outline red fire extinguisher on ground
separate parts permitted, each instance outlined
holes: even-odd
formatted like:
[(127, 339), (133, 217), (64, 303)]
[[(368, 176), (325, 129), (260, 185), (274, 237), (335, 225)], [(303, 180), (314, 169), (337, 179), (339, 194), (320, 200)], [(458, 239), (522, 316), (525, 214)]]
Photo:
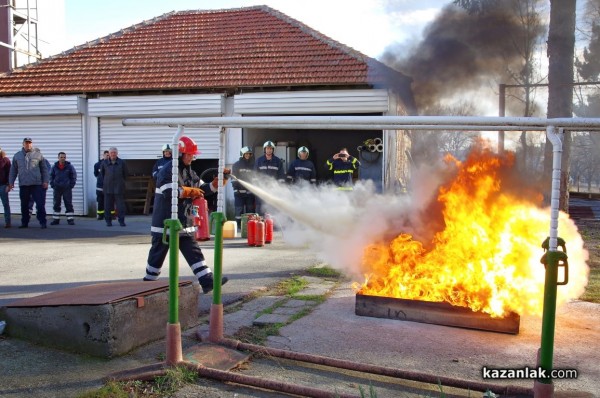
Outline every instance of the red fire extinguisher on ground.
[(255, 246), (259, 247), (264, 246), (265, 242), (265, 224), (260, 217), (259, 217), (256, 223)]
[(273, 239), (274, 221), (270, 214), (266, 213), (268, 214), (265, 214), (265, 241), (266, 245), (271, 243)]
[(194, 217), (194, 225), (196, 226), (195, 237), (196, 241), (205, 241), (210, 240), (210, 235), (207, 200), (203, 197), (199, 197), (194, 199), (192, 203), (192, 210)]
[(255, 246), (256, 238), (256, 225), (257, 221), (255, 217), (256, 216), (249, 216), (249, 217), (247, 225), (247, 242), (248, 246)]

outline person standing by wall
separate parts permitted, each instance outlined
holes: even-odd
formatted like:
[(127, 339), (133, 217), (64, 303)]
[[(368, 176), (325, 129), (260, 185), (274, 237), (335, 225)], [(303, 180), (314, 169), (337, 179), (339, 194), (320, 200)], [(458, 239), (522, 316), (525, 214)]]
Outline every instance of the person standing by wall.
[[(103, 161), (101, 169), (101, 174), (103, 177), (103, 186), (105, 205), (105, 209), (114, 209), (116, 204), (118, 220), (120, 226), (125, 227), (125, 216), (126, 212), (125, 195), (125, 184), (128, 174), (127, 166), (125, 161), (118, 157), (118, 149), (112, 146), (109, 150), (109, 158)], [(105, 211), (105, 220), (107, 226), (112, 226), (112, 217), (111, 213)]]
[(298, 159), (295, 159), (289, 166), (287, 174), (287, 182), (292, 183), (300, 183), (304, 181), (314, 184), (316, 183), (316, 170), (314, 164), (311, 160), (308, 160), (309, 154), (309, 149), (305, 146), (301, 146), (297, 152)]
[[(265, 177), (269, 177), (281, 182), (285, 182), (285, 173), (283, 163), (281, 159), (274, 155), (275, 145), (272, 141), (266, 141), (263, 146), (264, 155), (257, 159), (255, 165), (255, 172), (257, 173), (255, 176), (259, 181)], [(264, 213), (262, 208), (263, 206), (262, 200), (258, 197), (256, 197), (256, 212), (260, 214)]]
[[(235, 218), (239, 228), (241, 225), (241, 216), (245, 213), (255, 213), (255, 196), (243, 186), (240, 182), (233, 180), (232, 185), (234, 194)], [(247, 182), (250, 182), (254, 170), (255, 162), (253, 157), (253, 153), (250, 147), (246, 146), (240, 149), (240, 159), (232, 165), (232, 173), (235, 177)]]
[(333, 182), (339, 190), (353, 190), (353, 174), (355, 170), (357, 170), (360, 165), (358, 159), (348, 154), (347, 148), (342, 148), (339, 152), (333, 155), (333, 157), (327, 160), (326, 165), (328, 169), (333, 172)]
[(33, 142), (31, 138), (27, 137), (23, 139), (23, 149), (14, 155), (9, 175), (9, 180), (8, 191), (13, 190), (16, 179), (19, 178), (19, 194), (21, 205), (21, 224), (18, 228), (27, 228), (30, 220), (29, 205), (30, 196), (33, 198), (37, 208), (37, 218), (42, 229), (47, 228), (44, 198), (44, 190), (48, 189), (49, 172), (47, 165), (41, 151), (37, 148), (33, 148)]
[[(109, 159), (109, 151), (105, 150), (103, 153), (103, 157), (97, 162), (94, 165), (94, 175), (96, 178), (96, 190), (97, 212), (97, 220), (103, 220), (104, 218), (105, 207), (104, 204), (103, 179), (101, 172), (102, 165), (103, 161)], [(111, 219), (113, 214), (114, 210), (113, 208), (111, 212)]]
[(77, 174), (73, 165), (66, 160), (66, 153), (62, 151), (58, 153), (58, 160), (52, 167), (50, 174), (50, 185), (53, 189), (53, 220), (50, 225), (58, 225), (60, 222), (61, 200), (64, 200), (66, 218), (69, 225), (74, 225), (74, 210), (72, 202), (72, 190), (76, 183), (77, 178)]
[(11, 213), (8, 192), (9, 178), (9, 174), (11, 166), (10, 159), (6, 156), (6, 152), (0, 148), (0, 199), (2, 203), (3, 207), (5, 224), (5, 228), (11, 228)]
[[(29, 203), (29, 211), (30, 217), (33, 213), (33, 210), (35, 202), (33, 196), (30, 196)], [(46, 199), (47, 195), (48, 187), (47, 187), (43, 189), (42, 194), (42, 201), (44, 209), (45, 209), (46, 203)], [(43, 161), (45, 162), (48, 171), (49, 173), (51, 169), (51, 165), (49, 161), (44, 157)]]
[[(178, 191), (172, 192), (172, 162), (166, 163), (157, 176), (157, 183), (151, 229), (152, 241), (148, 256), (144, 281), (152, 281), (157, 280), (170, 246), (163, 241), (164, 220), (171, 218), (171, 199), (173, 194), (178, 195), (177, 214), (183, 228), (179, 232), (179, 248), (203, 290), (205, 294), (213, 290), (213, 275), (211, 269), (207, 266), (202, 250), (195, 238), (196, 227), (193, 222), (193, 200), (200, 197), (214, 195), (218, 190), (218, 178), (213, 179), (210, 183), (204, 183), (192, 168), (191, 164), (194, 158), (199, 152), (195, 141), (188, 137), (182, 136), (179, 142), (179, 156)], [(229, 279), (223, 275), (221, 282), (224, 285)], [(226, 183), (228, 170), (224, 170), (225, 176), (224, 183)]]

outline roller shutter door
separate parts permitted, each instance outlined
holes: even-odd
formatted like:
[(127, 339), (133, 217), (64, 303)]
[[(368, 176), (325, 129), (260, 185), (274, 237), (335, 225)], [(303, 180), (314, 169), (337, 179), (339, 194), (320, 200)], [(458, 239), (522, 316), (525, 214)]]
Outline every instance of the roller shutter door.
[[(4, 149), (11, 160), (16, 152), (22, 149), (22, 141), (24, 137), (32, 137), (34, 147), (38, 147), (52, 165), (57, 161), (57, 155), (61, 150), (67, 154), (67, 160), (72, 163), (78, 174), (77, 183), (73, 191), (73, 207), (76, 215), (84, 215), (84, 196), (83, 182), (86, 180), (83, 175), (90, 171), (83, 169), (83, 154), (82, 119), (80, 115), (74, 116), (52, 116), (4, 117), (0, 118), (0, 146)], [(20, 201), (18, 193), (18, 178), (15, 189), (9, 195), (12, 214), (20, 214)], [(49, 216), (53, 213), (52, 206), (53, 193), (50, 187), (47, 193), (45, 210)], [(64, 205), (61, 205), (62, 215), (65, 211)], [(37, 222), (33, 219), (32, 224)]]

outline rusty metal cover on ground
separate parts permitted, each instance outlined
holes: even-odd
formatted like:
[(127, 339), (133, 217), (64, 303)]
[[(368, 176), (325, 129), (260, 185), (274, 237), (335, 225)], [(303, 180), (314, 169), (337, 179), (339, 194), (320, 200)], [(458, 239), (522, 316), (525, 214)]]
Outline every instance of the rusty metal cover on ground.
[[(87, 285), (62, 290), (34, 297), (17, 300), (10, 303), (5, 306), (10, 308), (25, 307), (38, 307), (55, 306), (78, 305), (100, 305), (113, 303), (141, 296), (147, 296), (159, 292), (168, 290), (169, 286), (169, 280), (162, 280), (160, 281), (113, 282)], [(179, 288), (193, 283), (191, 281), (179, 281)]]

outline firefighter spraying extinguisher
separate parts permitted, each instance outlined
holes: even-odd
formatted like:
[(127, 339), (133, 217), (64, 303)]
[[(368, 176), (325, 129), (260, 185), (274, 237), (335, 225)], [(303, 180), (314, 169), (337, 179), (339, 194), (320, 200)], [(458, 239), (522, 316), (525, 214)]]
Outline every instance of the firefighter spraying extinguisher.
[(195, 198), (192, 203), (192, 210), (194, 217), (194, 224), (196, 228), (195, 235), (195, 239), (198, 241), (205, 241), (210, 240), (209, 218), (208, 215), (208, 206), (207, 202), (205, 198), (201, 196), (202, 197)]

